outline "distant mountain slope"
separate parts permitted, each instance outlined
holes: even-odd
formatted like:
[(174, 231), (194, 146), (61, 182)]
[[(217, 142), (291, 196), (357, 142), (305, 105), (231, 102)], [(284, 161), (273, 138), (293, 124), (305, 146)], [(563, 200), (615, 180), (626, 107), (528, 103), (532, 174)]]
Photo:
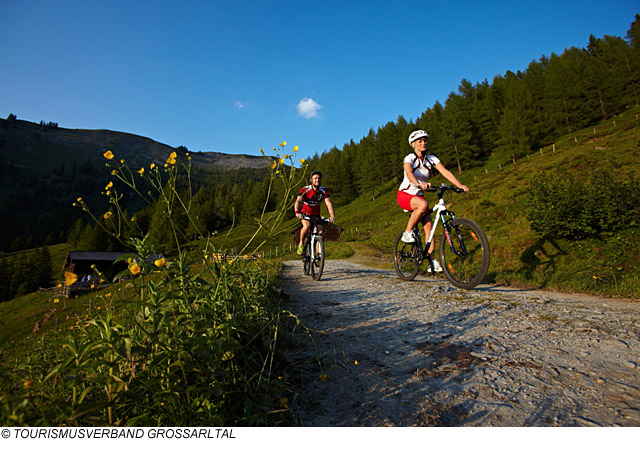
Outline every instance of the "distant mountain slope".
[[(134, 166), (147, 165), (151, 162), (164, 162), (170, 153), (176, 149), (148, 138), (132, 134), (107, 130), (91, 130), (69, 129), (40, 125), (30, 122), (19, 120), (12, 121), (0, 119), (0, 153), (3, 157), (3, 162), (14, 166), (28, 173), (43, 175), (48, 173), (63, 162), (67, 165), (74, 161), (78, 164), (88, 161), (99, 161), (105, 150), (110, 150), (119, 158), (123, 158)], [(221, 170), (250, 169), (261, 169), (265, 167), (265, 161), (261, 156), (233, 155), (216, 152), (192, 152), (192, 164), (207, 172)]]
[[(105, 202), (101, 193), (109, 180), (103, 154), (107, 149), (114, 153), (118, 162), (123, 158), (132, 170), (148, 166), (153, 162), (161, 166), (174, 150), (182, 157), (185, 147), (177, 149), (142, 136), (106, 130), (83, 130), (59, 128), (56, 124), (42, 125), (20, 120), (0, 120), (0, 228), (3, 232), (0, 236), (0, 253), (14, 251), (63, 241), (67, 232), (78, 218), (87, 218), (78, 208), (73, 208), (72, 203), (80, 196), (91, 204), (101, 205)], [(260, 181), (268, 174), (267, 166), (269, 162), (260, 156), (234, 155), (215, 152), (190, 152), (192, 169), (192, 187), (197, 190), (202, 185), (212, 186), (228, 183), (242, 183)], [(123, 206), (134, 212), (143, 205), (137, 204), (135, 198), (126, 198)]]

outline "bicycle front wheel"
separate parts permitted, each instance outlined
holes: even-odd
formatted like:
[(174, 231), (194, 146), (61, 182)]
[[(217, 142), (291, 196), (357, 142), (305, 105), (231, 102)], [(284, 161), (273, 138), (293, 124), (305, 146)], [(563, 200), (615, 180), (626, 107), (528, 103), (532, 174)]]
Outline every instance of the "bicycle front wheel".
[(444, 274), (451, 284), (459, 288), (470, 289), (474, 288), (482, 281), (488, 270), (490, 262), (490, 254), (488, 241), (485, 234), (478, 224), (468, 219), (460, 218), (452, 221), (449, 228), (449, 233), (444, 232), (441, 237), (439, 248), (440, 261)]
[(417, 243), (409, 244), (402, 241), (402, 236), (403, 232), (401, 231), (396, 238), (394, 244), (394, 263), (395, 269), (400, 278), (406, 281), (410, 281), (414, 279), (419, 271), (420, 265), (417, 253), (421, 251)]
[(325, 256), (324, 253), (324, 242), (322, 237), (319, 236), (314, 239), (314, 257), (311, 263), (311, 273), (313, 280), (318, 281), (321, 277), (323, 272)]

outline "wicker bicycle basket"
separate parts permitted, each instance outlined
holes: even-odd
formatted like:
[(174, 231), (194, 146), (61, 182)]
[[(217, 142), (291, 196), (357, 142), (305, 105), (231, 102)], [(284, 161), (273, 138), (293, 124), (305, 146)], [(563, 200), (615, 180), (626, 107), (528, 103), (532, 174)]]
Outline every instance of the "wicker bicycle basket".
[[(324, 226), (324, 231), (323, 236), (325, 241), (333, 241), (337, 242), (340, 240), (340, 236), (343, 229), (339, 226), (335, 224), (331, 223), (325, 223)], [(293, 241), (294, 245), (298, 245), (300, 241), (300, 231), (302, 227), (300, 226), (294, 230), (293, 235)]]

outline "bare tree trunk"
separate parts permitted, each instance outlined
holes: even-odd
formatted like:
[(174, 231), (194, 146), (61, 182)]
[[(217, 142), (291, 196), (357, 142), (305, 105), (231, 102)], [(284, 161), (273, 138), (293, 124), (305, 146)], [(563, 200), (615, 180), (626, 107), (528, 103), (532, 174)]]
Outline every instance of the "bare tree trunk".
[(463, 173), (462, 172), (460, 160), (458, 150), (457, 145), (454, 145), (454, 149), (455, 149), (457, 163), (458, 169), (459, 174)]
[(604, 119), (606, 120), (606, 116), (605, 105), (603, 98), (602, 100), (601, 90), (599, 89), (598, 88), (600, 107), (601, 105), (601, 111)]

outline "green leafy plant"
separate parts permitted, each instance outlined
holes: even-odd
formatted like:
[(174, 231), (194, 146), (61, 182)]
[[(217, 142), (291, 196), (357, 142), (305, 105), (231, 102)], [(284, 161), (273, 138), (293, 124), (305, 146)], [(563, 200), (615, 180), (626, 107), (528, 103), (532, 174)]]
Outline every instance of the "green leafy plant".
[[(279, 343), (289, 326), (298, 322), (284, 308), (284, 299), (278, 287), (279, 265), (244, 253), (247, 248), (259, 248), (261, 243), (282, 232), (280, 224), (293, 203), (293, 192), (304, 176), (304, 170), (294, 168), (292, 155), (279, 155), (286, 142), (276, 149), (276, 158), (265, 158), (271, 169), (269, 192), (276, 182), (280, 193), (280, 202), (275, 212), (267, 214), (265, 206), (256, 220), (257, 228), (239, 253), (231, 255), (223, 248), (213, 246), (209, 234), (190, 213), (190, 191), (177, 192), (176, 181), (180, 175), (189, 180), (189, 155), (171, 154), (162, 168), (154, 163), (135, 172), (122, 160), (114, 165), (111, 151), (104, 154), (112, 176), (147, 201), (161, 203), (170, 242), (163, 247), (174, 251), (163, 255), (119, 205), (124, 194), (116, 191), (111, 180), (104, 189), (110, 206), (103, 214), (94, 213), (80, 197), (75, 203), (115, 238), (127, 244), (131, 251), (120, 258), (129, 265), (110, 282), (104, 274), (94, 270), (102, 288), (98, 296), (104, 308), (96, 308), (81, 316), (60, 334), (43, 336), (44, 359), (35, 350), (12, 365), (0, 359), (0, 423), (11, 426), (86, 426), (95, 425), (134, 426), (259, 425), (288, 423), (292, 417), (287, 414), (289, 390), (284, 381), (285, 361), (279, 350)], [(197, 241), (185, 244), (183, 234), (184, 223), (175, 212), (199, 232)], [(156, 192), (141, 192), (140, 187), (142, 177)]]

